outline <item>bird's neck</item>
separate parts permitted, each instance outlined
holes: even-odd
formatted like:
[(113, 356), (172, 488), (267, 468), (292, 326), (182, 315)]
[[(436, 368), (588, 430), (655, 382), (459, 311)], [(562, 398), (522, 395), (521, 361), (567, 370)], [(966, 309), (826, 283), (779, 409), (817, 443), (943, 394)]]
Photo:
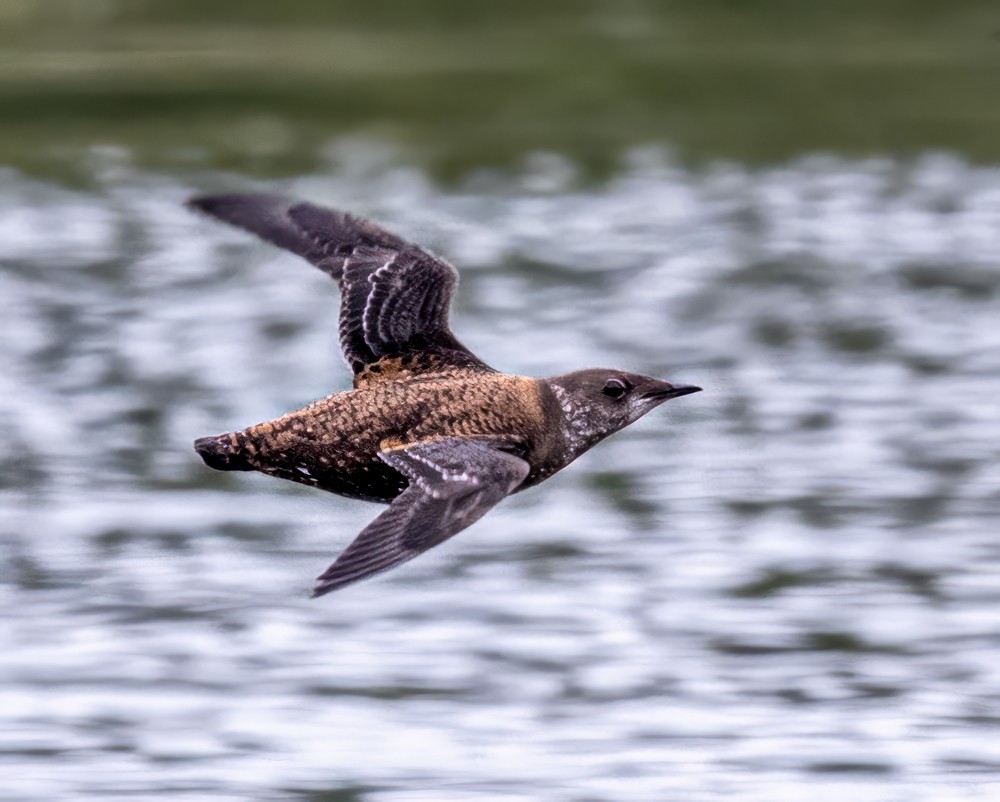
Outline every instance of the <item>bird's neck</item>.
[(556, 383), (552, 383), (550, 386), (562, 412), (562, 425), (567, 455), (569, 461), (590, 448), (603, 438), (605, 434), (595, 422), (587, 407), (577, 401), (572, 394)]

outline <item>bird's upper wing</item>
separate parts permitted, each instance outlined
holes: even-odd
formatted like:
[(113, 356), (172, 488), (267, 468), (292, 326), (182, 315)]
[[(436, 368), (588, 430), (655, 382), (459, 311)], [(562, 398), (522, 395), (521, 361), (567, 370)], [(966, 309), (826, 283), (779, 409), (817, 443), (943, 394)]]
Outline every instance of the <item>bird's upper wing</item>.
[[(340, 337), (343, 354), (357, 376), (376, 381), (380, 374), (390, 376), (398, 372), (401, 359), (410, 372), (427, 372), (450, 366), (487, 371), (493, 370), (469, 351), (451, 333), (448, 320), (451, 297), (458, 280), (454, 267), (370, 222), (336, 211), (274, 195), (245, 194), (197, 197), (188, 202), (190, 206), (230, 224), (252, 232), (267, 241), (303, 257), (338, 281), (341, 291)], [(365, 370), (378, 365), (380, 370)]]
[(319, 596), (402, 563), (441, 543), (476, 521), (523, 482), (529, 471), (529, 464), (518, 457), (500, 450), (497, 443), (453, 437), (443, 437), (380, 453), (381, 460), (405, 475), (410, 484), (390, 506), (365, 528), (329, 568), (319, 577), (313, 596)]

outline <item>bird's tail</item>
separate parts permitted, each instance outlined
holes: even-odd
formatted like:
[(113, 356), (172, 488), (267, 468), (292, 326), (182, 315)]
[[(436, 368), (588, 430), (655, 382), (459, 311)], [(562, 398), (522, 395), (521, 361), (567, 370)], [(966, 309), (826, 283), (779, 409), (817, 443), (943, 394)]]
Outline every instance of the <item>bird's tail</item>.
[(247, 471), (254, 470), (253, 466), (248, 461), (241, 435), (237, 433), (228, 433), (216, 436), (199, 438), (194, 443), (194, 448), (208, 466), (214, 469), (224, 471)]

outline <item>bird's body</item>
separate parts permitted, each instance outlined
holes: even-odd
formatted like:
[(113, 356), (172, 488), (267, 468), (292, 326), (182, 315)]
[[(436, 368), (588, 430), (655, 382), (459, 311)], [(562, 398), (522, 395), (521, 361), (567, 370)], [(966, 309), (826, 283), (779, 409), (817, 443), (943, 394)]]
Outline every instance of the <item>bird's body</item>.
[(399, 375), (389, 380), (362, 383), (357, 389), (336, 393), (280, 417), (239, 431), (199, 441), (201, 453), (219, 464), (212, 466), (230, 470), (255, 470), (353, 498), (382, 502), (392, 501), (407, 485), (405, 477), (378, 458), (380, 452), (399, 449), (425, 440), (447, 436), (488, 441), (528, 462), (531, 470), (515, 491), (529, 487), (563, 466), (563, 459), (568, 453), (560, 428), (548, 425), (562, 412), (554, 395), (539, 379), (475, 370), (454, 370), (439, 374)]
[(271, 195), (234, 195), (195, 199), (190, 205), (302, 256), (336, 280), (341, 288), (340, 340), (343, 352), (354, 372), (353, 390), (333, 394), (278, 418), (242, 430), (196, 440), (195, 447), (208, 466), (221, 470), (253, 470), (352, 498), (391, 503), (320, 577), (314, 595), (320, 595), (404, 562), (469, 526), (507, 495), (540, 483), (605, 437), (631, 423), (666, 400), (699, 390), (621, 371), (592, 369), (541, 379), (498, 373), (460, 344), (448, 328), (448, 310), (457, 275), (451, 266), (367, 221)]

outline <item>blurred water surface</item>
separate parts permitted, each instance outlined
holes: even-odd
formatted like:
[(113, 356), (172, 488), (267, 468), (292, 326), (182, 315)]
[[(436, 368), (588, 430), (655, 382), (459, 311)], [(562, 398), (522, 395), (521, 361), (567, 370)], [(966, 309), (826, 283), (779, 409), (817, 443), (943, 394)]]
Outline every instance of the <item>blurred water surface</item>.
[(5, 170), (0, 185), (0, 529), (5, 557), (0, 582), (0, 799), (465, 800), (995, 800), (1000, 776), (1000, 545), (997, 540), (1000, 365), (1000, 176), (946, 154), (910, 160), (809, 157), (758, 170), (725, 163), (685, 168), (657, 149), (633, 149), (605, 182), (579, 184), (572, 161), (539, 153), (514, 174), (478, 173), (449, 188), (356, 143), (331, 150), (321, 170), (270, 187), (370, 216), (447, 256), (463, 270), (454, 327), (490, 364), (534, 376), (603, 364), (699, 384), (706, 392), (668, 404), (537, 489), (509, 500), (467, 532), (398, 571), (315, 602), (306, 599), (311, 579), (378, 509), (256, 475), (211, 473), (190, 449), (192, 439), (275, 416), (350, 382), (336, 347), (336, 288), (309, 265), (186, 213), (181, 202), (196, 191), (259, 187), (217, 172), (177, 178), (133, 168), (123, 151), (96, 151), (85, 190), (71, 190)]

